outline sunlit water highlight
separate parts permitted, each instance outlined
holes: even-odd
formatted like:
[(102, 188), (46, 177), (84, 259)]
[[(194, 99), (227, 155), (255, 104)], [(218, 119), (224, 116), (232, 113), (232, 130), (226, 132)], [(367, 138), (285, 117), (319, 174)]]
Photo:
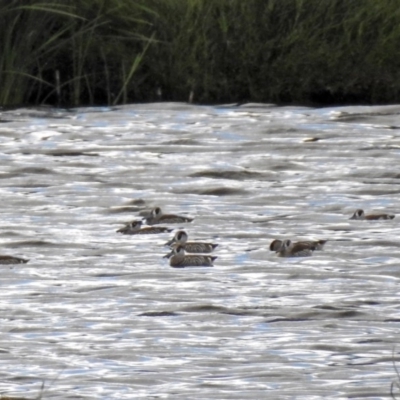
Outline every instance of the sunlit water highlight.
[[(0, 302), (2, 325), (0, 337), (0, 393), (34, 398), (45, 380), (44, 399), (132, 399), (149, 398), (198, 399), (331, 399), (360, 398), (387, 399), (395, 376), (392, 353), (400, 338), (399, 277), (399, 214), (394, 220), (369, 222), (348, 220), (356, 208), (398, 214), (400, 171), (400, 106), (324, 108), (284, 107), (256, 104), (210, 107), (165, 103), (106, 108), (84, 108), (71, 110), (21, 109), (0, 113), (0, 172), (2, 253), (29, 258), (29, 264), (2, 267)], [(174, 233), (144, 236), (118, 235), (116, 229), (156, 205), (168, 212), (196, 217), (193, 223), (169, 227), (187, 229), (190, 239), (217, 242), (215, 268), (172, 269), (162, 257), (168, 251), (164, 244)], [(274, 238), (309, 239), (329, 239), (325, 249), (306, 259), (283, 259), (268, 250)], [(394, 361), (400, 359), (395, 349)]]

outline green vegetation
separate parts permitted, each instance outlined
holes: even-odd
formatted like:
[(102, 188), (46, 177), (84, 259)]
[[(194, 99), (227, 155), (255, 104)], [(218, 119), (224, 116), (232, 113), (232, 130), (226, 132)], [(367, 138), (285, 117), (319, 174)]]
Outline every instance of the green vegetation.
[(163, 100), (188, 101), (190, 95), (198, 103), (214, 103), (244, 101), (287, 103), (399, 103), (400, 90), (400, 8), (397, 0), (91, 0), (56, 0), (38, 1), (0, 0), (0, 105), (7, 106), (42, 103), (60, 105), (109, 104)]

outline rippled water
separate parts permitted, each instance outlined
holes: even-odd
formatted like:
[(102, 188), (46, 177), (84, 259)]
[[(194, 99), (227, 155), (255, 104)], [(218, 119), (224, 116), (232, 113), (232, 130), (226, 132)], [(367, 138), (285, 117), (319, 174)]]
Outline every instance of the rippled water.
[[(399, 288), (400, 270), (399, 228), (400, 214), (394, 220), (369, 222), (348, 220), (356, 209), (397, 213), (400, 187), (400, 106), (324, 108), (282, 107), (254, 104), (212, 107), (167, 103), (107, 108), (83, 108), (71, 110), (21, 109), (0, 113), (0, 173), (2, 253), (30, 258), (29, 264), (1, 267), (0, 393), (34, 398), (45, 381), (43, 398), (66, 399), (304, 399), (389, 398), (391, 383), (396, 377), (392, 362), (400, 362), (398, 351), (400, 320)], [(156, 205), (168, 212), (196, 217), (193, 223), (174, 227), (187, 229), (190, 239), (219, 242), (215, 268), (172, 269), (162, 257), (168, 250), (163, 245), (173, 234), (130, 236), (116, 234), (116, 229)], [(273, 238), (330, 239), (324, 249), (309, 258), (281, 259), (267, 249)]]

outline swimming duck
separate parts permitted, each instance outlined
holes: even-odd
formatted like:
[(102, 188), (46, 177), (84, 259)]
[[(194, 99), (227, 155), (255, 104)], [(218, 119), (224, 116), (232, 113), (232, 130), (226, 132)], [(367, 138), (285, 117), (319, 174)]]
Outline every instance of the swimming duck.
[(379, 214), (375, 214), (365, 215), (364, 211), (361, 209), (359, 209), (355, 211), (353, 215), (350, 219), (359, 220), (381, 220), (394, 219), (396, 215), (383, 213)]
[(19, 264), (26, 263), (30, 260), (17, 257), (15, 257), (7, 255), (0, 255), (0, 264)]
[(174, 237), (164, 245), (170, 246), (175, 243), (180, 245), (184, 248), (186, 252), (191, 253), (210, 253), (219, 245), (211, 243), (203, 242), (187, 242), (188, 238), (188, 234), (184, 231), (180, 230), (175, 233)]
[(186, 254), (183, 246), (177, 244), (170, 253), (164, 256), (164, 258), (168, 258), (170, 259), (169, 263), (171, 267), (182, 268), (192, 266), (194, 267), (199, 266), (206, 266), (213, 267), (213, 261), (218, 258), (216, 256), (212, 256), (197, 254)]
[(142, 222), (141, 220), (137, 220), (131, 222), (127, 224), (122, 228), (115, 232), (120, 233), (128, 235), (136, 235), (157, 234), (166, 232), (170, 232), (173, 230), (166, 227), (140, 227), (142, 226)]
[(163, 214), (161, 208), (159, 207), (155, 207), (151, 212), (149, 217), (147, 217), (146, 222), (148, 225), (152, 225), (164, 223), (179, 223), (192, 222), (193, 218), (171, 214)]
[(296, 243), (292, 243), (291, 240), (284, 240), (280, 248), (277, 252), (278, 256), (281, 257), (304, 257), (311, 256), (316, 247), (314, 246), (307, 245), (303, 243), (300, 242)]
[[(319, 240), (315, 241), (302, 241), (294, 243), (295, 244), (299, 244), (310, 247), (314, 247), (316, 251), (317, 250), (322, 250), (327, 241), (328, 240)], [(282, 246), (283, 241), (278, 239), (276, 239), (271, 242), (270, 247), (270, 251), (274, 251), (276, 252), (280, 250)]]

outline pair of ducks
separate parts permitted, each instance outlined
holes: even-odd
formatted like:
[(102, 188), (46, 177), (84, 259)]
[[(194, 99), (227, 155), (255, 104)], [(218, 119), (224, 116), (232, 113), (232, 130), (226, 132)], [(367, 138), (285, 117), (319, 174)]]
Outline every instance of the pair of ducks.
[[(270, 250), (276, 252), (279, 257), (304, 257), (311, 256), (315, 250), (322, 250), (327, 240), (309, 241), (303, 241), (292, 243), (291, 240), (277, 240), (279, 239), (273, 241), (270, 245)], [(366, 215), (363, 209), (357, 209), (354, 213), (350, 219), (355, 220), (383, 220), (394, 219), (395, 215), (382, 213), (380, 214), (372, 214)]]
[[(188, 234), (184, 231), (178, 231), (172, 239), (165, 244), (171, 246), (172, 250), (163, 258), (169, 258), (169, 265), (176, 268), (181, 268), (191, 266), (213, 266), (213, 262), (217, 257), (197, 253), (210, 253), (218, 246), (217, 244), (201, 242), (188, 242)], [(172, 214), (163, 214), (161, 207), (155, 207), (145, 219), (145, 223), (150, 226), (146, 227), (142, 227), (143, 221), (139, 220), (132, 221), (116, 232), (131, 235), (142, 235), (163, 233), (172, 231), (173, 230), (162, 226), (153, 226), (159, 224), (168, 223), (172, 224), (193, 222), (193, 218)], [(193, 254), (186, 254), (186, 252), (191, 253)]]
[(156, 234), (170, 232), (173, 230), (166, 227), (160, 226), (152, 226), (154, 225), (170, 223), (174, 224), (177, 223), (185, 223), (192, 222), (193, 218), (171, 214), (163, 214), (163, 213), (160, 207), (155, 207), (150, 213), (144, 220), (145, 223), (150, 226), (146, 227), (142, 227), (143, 221), (141, 220), (136, 220), (131, 222), (127, 224), (122, 228), (116, 231), (119, 233), (131, 235), (139, 235)]
[[(181, 268), (192, 266), (207, 266), (212, 267), (214, 262), (218, 257), (205, 254), (198, 254), (201, 253), (210, 253), (219, 245), (217, 244), (205, 242), (188, 242), (188, 234), (184, 231), (178, 231), (172, 239), (165, 244), (172, 248), (171, 252), (165, 255), (163, 258), (169, 258), (170, 267)], [(192, 254), (186, 254), (186, 252), (190, 253)]]

